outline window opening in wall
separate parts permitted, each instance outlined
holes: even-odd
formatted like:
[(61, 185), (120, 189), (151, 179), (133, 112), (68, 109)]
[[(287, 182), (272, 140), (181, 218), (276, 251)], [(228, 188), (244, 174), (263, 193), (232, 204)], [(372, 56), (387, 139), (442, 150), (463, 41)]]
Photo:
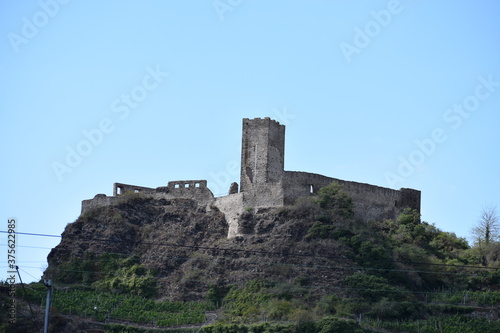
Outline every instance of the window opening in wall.
[(188, 183), (184, 184), (185, 189), (186, 188), (189, 188), (191, 186), (189, 185), (191, 184)]
[(200, 183), (195, 183), (195, 187), (198, 188), (200, 187)]
[(312, 184), (310, 185), (310, 189), (309, 189), (311, 194), (315, 193), (314, 192), (314, 188)]
[(139, 193), (139, 190), (136, 189), (135, 191), (134, 189), (134, 193)]
[(180, 185), (179, 184), (175, 184), (174, 187), (175, 188), (180, 188)]
[(117, 195), (121, 195), (122, 189), (121, 187), (117, 187)]

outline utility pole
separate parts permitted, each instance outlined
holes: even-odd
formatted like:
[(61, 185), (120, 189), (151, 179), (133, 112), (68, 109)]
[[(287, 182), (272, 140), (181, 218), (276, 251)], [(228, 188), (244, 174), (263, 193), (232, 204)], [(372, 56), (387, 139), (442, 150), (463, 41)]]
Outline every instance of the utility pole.
[(44, 333), (48, 333), (49, 321), (50, 308), (51, 304), (52, 288), (52, 281), (50, 280), (44, 280), (44, 284), (47, 288), (47, 292), (46, 307), (44, 325)]

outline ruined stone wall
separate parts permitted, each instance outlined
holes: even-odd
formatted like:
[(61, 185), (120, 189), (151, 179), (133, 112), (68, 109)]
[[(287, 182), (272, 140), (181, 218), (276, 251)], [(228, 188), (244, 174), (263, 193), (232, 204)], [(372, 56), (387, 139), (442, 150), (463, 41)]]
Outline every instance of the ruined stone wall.
[(398, 191), (400, 191), (400, 196), (396, 204), (396, 208), (400, 209), (398, 210), (403, 210), (403, 209), (408, 207), (412, 209), (414, 209), (420, 212), (421, 202), (421, 191), (416, 190), (414, 189), (406, 188), (402, 188)]
[(154, 197), (156, 198), (175, 199), (173, 198), (191, 199), (197, 201), (199, 205), (207, 205), (213, 203), (214, 199), (214, 196), (210, 189), (207, 186), (207, 180), (179, 180), (177, 181), (169, 181), (167, 186), (163, 187), (159, 187), (155, 190)]
[(253, 186), (252, 190), (243, 192), (243, 204), (245, 208), (254, 207), (263, 207), (284, 206), (284, 193), (282, 184), (281, 182), (276, 184), (271, 185), (267, 184), (258, 184)]
[(92, 199), (84, 200), (82, 201), (82, 205), (81, 214), (82, 214), (87, 211), (90, 210), (100, 207), (112, 205), (116, 201), (117, 197), (115, 196), (110, 197), (105, 195), (106, 194), (98, 194)]
[(224, 214), (229, 227), (228, 230), (228, 238), (233, 238), (239, 235), (238, 232), (238, 223), (240, 215), (244, 212), (243, 193), (237, 193), (215, 198), (214, 205)]
[(205, 180), (178, 180), (176, 181), (169, 181), (167, 185), (168, 188), (175, 189), (183, 188), (186, 189), (198, 189), (207, 188), (207, 181)]
[(320, 188), (335, 182), (341, 184), (344, 190), (352, 197), (356, 216), (365, 221), (378, 219), (395, 218), (406, 207), (414, 208), (420, 211), (420, 192), (408, 189), (396, 190), (361, 183), (346, 181), (312, 173), (284, 171), (284, 158), (285, 126), (269, 118), (260, 118), (250, 119), (244, 118), (243, 122), (240, 191), (243, 195), (242, 204), (246, 207), (262, 207), (281, 206), (285, 204), (291, 204), (300, 196), (315, 195)]
[(157, 199), (191, 199), (197, 201), (199, 205), (211, 205), (214, 201), (214, 196), (210, 189), (207, 186), (207, 180), (180, 180), (178, 181), (170, 181), (167, 186), (155, 188), (151, 188), (121, 183), (114, 183), (113, 188), (113, 194), (115, 195), (109, 197), (104, 194), (98, 194), (93, 199), (83, 200), (82, 203), (82, 213), (88, 210), (113, 204), (119, 198), (126, 193), (139, 193), (146, 197), (151, 197)]
[(319, 189), (333, 182), (342, 185), (343, 189), (353, 200), (353, 204), (356, 217), (366, 222), (383, 219), (394, 219), (407, 207), (420, 211), (420, 191), (408, 189), (395, 190), (363, 183), (342, 180), (311, 173), (285, 171), (285, 175), (283, 180), (284, 196), (284, 204), (291, 204), (300, 196), (316, 195)]
[(113, 188), (113, 196), (118, 196), (123, 194), (127, 192), (139, 193), (148, 192), (153, 192), (156, 190), (153, 188), (139, 186), (120, 183), (114, 183)]

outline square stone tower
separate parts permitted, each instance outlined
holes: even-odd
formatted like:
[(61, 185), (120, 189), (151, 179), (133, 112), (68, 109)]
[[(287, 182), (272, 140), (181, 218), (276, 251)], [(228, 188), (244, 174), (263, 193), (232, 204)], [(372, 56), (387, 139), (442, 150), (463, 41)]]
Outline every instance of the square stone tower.
[(285, 132), (285, 126), (276, 121), (267, 117), (263, 119), (259, 118), (251, 119), (243, 118), (242, 141), (240, 192), (247, 192), (260, 189), (262, 184), (269, 186), (276, 185), (280, 186), (283, 178), (284, 170), (284, 154)]

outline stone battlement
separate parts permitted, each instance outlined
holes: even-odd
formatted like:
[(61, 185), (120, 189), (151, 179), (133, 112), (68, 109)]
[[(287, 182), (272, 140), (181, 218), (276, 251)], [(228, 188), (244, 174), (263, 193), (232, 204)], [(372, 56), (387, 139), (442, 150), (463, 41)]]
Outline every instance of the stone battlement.
[(249, 121), (254, 122), (272, 122), (277, 124), (279, 125), (281, 124), (277, 121), (268, 117), (261, 118), (257, 117), (258, 118), (249, 119), (251, 118), (243, 118), (243, 122)]
[(188, 189), (203, 188), (207, 188), (207, 181), (205, 180), (184, 180), (182, 181), (170, 181), (169, 180), (167, 188), (168, 187), (171, 189), (176, 189), (181, 188)]

